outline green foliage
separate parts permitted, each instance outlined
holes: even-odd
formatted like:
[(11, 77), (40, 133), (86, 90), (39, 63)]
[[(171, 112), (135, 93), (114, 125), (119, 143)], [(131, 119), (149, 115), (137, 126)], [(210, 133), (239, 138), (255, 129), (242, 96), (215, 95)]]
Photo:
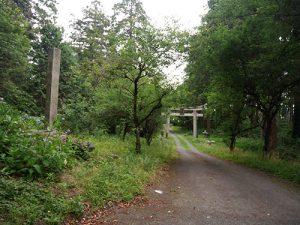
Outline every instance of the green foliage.
[(54, 195), (50, 190), (39, 183), (27, 182), (20, 180), (11, 179), (11, 178), (0, 177), (0, 216), (4, 221), (4, 225), (23, 224), (57, 224), (57, 225), (62, 223), (64, 216), (71, 214), (78, 216), (83, 213), (83, 207), (78, 198), (68, 200)]
[(45, 177), (49, 174), (53, 173), (56, 174), (60, 173), (73, 161), (72, 157), (74, 157), (74, 152), (72, 149), (70, 144), (61, 143), (61, 140), (57, 139), (44, 137), (37, 135), (38, 136), (24, 137), (14, 146), (11, 146), (8, 153), (6, 155), (2, 155), (1, 161), (5, 164), (5, 168), (1, 171), (8, 174), (22, 175), (30, 177), (30, 178)]
[(260, 138), (254, 139), (256, 138), (241, 137), (237, 139), (236, 147), (242, 150), (255, 152), (259, 154), (260, 150), (261, 151), (263, 144), (262, 140)]
[(36, 117), (31, 117), (26, 114), (22, 114), (18, 111), (4, 102), (0, 102), (0, 144), (1, 154), (7, 154), (11, 147), (17, 145), (20, 140), (24, 137), (23, 131), (36, 128), (36, 129), (40, 129), (43, 127), (43, 123), (41, 119)]
[(130, 116), (126, 122), (133, 126), (136, 137), (136, 146), (135, 150), (138, 154), (141, 151), (140, 132), (143, 125), (152, 115), (160, 110), (162, 106), (162, 99), (170, 92), (170, 88), (166, 82), (166, 77), (160, 68), (168, 66), (175, 62), (176, 52), (175, 48), (178, 38), (173, 37), (172, 39), (170, 34), (154, 27), (150, 22), (143, 8), (142, 2), (138, 0), (125, 0), (114, 5), (114, 13), (112, 17), (112, 25), (113, 31), (111, 35), (113, 40), (111, 49), (110, 54), (111, 65), (110, 72), (113, 76), (121, 80), (120, 87), (124, 95), (128, 96), (127, 105), (131, 105), (128, 111)]
[(39, 129), (43, 127), (43, 124), (40, 118), (33, 118), (22, 114), (5, 103), (0, 103), (0, 123), (1, 127), (0, 132), (0, 137), (1, 155), (0, 162), (4, 164), (2, 171), (3, 173), (27, 176), (31, 178), (44, 177), (51, 173), (60, 173), (65, 168), (71, 164), (74, 153), (69, 143), (63, 143), (59, 138), (37, 133), (33, 129)]
[(289, 160), (293, 161), (294, 160), (298, 160), (299, 162), (300, 156), (300, 139), (291, 137), (290, 131), (286, 133), (281, 133), (279, 140), (278, 153), (280, 158), (284, 160)]
[[(36, 31), (35, 35), (37, 35), (36, 40), (32, 43), (33, 51), (31, 52), (33, 60), (33, 64), (31, 69), (31, 73), (32, 77), (31, 81), (27, 88), (29, 93), (33, 96), (39, 108), (38, 116), (42, 112), (46, 101), (46, 82), (48, 67), (48, 54), (50, 49), (55, 47), (59, 48), (62, 41), (62, 30), (51, 23), (47, 23), (42, 26)], [(66, 58), (62, 58), (63, 61)]]
[(74, 46), (79, 58), (79, 68), (82, 74), (84, 74), (93, 88), (97, 87), (107, 76), (108, 74), (105, 73), (105, 66), (107, 58), (107, 55), (109, 51), (108, 46), (110, 42), (109, 31), (110, 22), (108, 18), (104, 13), (100, 1), (94, 0), (90, 6), (86, 7), (83, 11), (83, 17), (74, 21), (72, 25), (73, 29), (74, 29), (71, 35), (72, 41), (72, 45)]
[(142, 137), (145, 137), (147, 144), (150, 145), (153, 139), (158, 132), (162, 130), (162, 125), (161, 110), (159, 110), (151, 116), (146, 120), (142, 127)]
[(14, 6), (10, 0), (2, 0), (0, 6), (0, 81), (0, 97), (3, 97), (6, 101), (22, 110), (26, 110), (30, 111), (29, 109), (35, 105), (31, 103), (32, 98), (25, 92), (26, 84), (27, 84), (26, 80), (28, 77), (28, 55), (30, 48), (30, 41), (26, 34), (27, 30), (28, 24), (18, 8)]
[[(103, 137), (100, 139), (91, 139), (92, 143), (96, 143), (96, 150), (90, 153), (90, 160), (79, 164), (74, 168), (66, 173), (64, 177), (72, 177), (70, 180), (61, 178), (63, 183), (48, 183), (43, 180), (26, 182), (21, 179), (16, 179), (9, 177), (0, 177), (0, 217), (4, 219), (5, 224), (61, 224), (66, 215), (80, 216), (84, 209), (82, 201), (92, 202), (95, 207), (104, 206), (109, 202), (129, 201), (139, 194), (143, 192), (145, 184), (152, 178), (154, 173), (158, 169), (166, 162), (176, 157), (175, 145), (173, 143), (163, 144), (159, 140), (155, 140), (151, 147), (145, 147), (143, 153), (139, 155), (134, 154), (131, 149), (135, 147), (132, 139), (128, 141), (124, 142), (117, 138), (107, 137)], [(69, 188), (76, 188), (80, 191), (77, 196), (71, 198), (62, 196), (64, 192), (67, 197)]]
[(62, 124), (63, 128), (68, 129), (70, 129), (72, 133), (78, 134), (81, 133), (92, 133), (96, 131), (94, 130), (101, 128), (96, 122), (93, 117), (94, 111), (94, 106), (90, 104), (88, 100), (84, 97), (77, 94), (77, 98), (71, 99), (67, 103), (63, 105), (62, 111), (63, 113), (62, 117), (63, 119)]
[[(292, 0), (278, 2), (265, 0), (259, 1), (253, 0), (249, 1), (235, 0), (221, 0), (217, 1), (210, 1), (210, 9), (196, 35), (191, 40), (191, 46), (189, 58), (189, 64), (187, 69), (189, 86), (196, 91), (199, 96), (206, 96), (208, 92), (218, 93), (234, 101), (236, 96), (240, 97), (238, 103), (259, 112), (264, 141), (263, 151), (265, 156), (270, 156), (275, 149), (273, 126), (274, 119), (277, 115), (285, 98), (294, 87), (299, 85), (299, 47), (299, 25), (296, 16), (289, 11), (299, 12), (299, 7), (293, 8), (296, 3)], [(235, 128), (237, 120), (230, 116), (227, 122), (231, 122), (230, 129)], [(219, 99), (220, 104), (225, 103), (224, 99)], [(212, 102), (208, 98), (208, 107)], [(295, 35), (291, 30), (297, 30)], [(295, 21), (291, 22), (293, 17)]]

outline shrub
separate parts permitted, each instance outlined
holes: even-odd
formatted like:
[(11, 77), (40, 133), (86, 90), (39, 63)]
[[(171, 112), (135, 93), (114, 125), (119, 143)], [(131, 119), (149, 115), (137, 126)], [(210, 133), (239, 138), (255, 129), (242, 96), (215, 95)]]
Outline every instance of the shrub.
[(261, 139), (259, 139), (242, 137), (237, 139), (236, 147), (242, 150), (247, 151), (257, 152), (261, 152), (263, 148), (263, 143)]
[(300, 139), (292, 138), (290, 134), (289, 133), (285, 135), (282, 135), (279, 140), (278, 150), (279, 156), (281, 159), (288, 160), (299, 160), (300, 158)]
[(33, 178), (40, 177), (44, 177), (51, 173), (59, 173), (71, 163), (73, 158), (74, 153), (70, 145), (70, 144), (61, 143), (61, 141), (57, 139), (45, 138), (38, 136), (30, 136), (28, 137), (24, 136), (19, 142), (19, 143), (11, 147), (9, 152), (1, 158), (5, 165), (3, 172), (10, 174), (22, 175), (27, 176)]
[(9, 148), (17, 143), (18, 143), (19, 139), (23, 137), (24, 136), (24, 132), (25, 130), (34, 129), (40, 129), (43, 127), (43, 123), (41, 118), (35, 117), (31, 117), (26, 114), (22, 114), (18, 111), (9, 105), (4, 102), (0, 102), (0, 154), (6, 153), (9, 149)]
[(29, 116), (25, 114), (22, 114), (7, 104), (5, 103), (0, 103), (0, 164), (4, 173), (9, 174), (28, 176), (32, 178), (41, 177), (45, 177), (49, 173), (60, 173), (72, 160), (74, 153), (69, 143), (62, 143), (58, 137), (46, 137), (40, 134), (35, 134), (30, 129), (41, 129), (43, 126), (42, 119)]

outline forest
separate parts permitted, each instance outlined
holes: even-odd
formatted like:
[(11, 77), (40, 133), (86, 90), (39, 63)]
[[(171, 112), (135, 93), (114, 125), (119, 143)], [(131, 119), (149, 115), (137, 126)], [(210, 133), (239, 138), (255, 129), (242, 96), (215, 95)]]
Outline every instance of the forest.
[[(113, 16), (105, 14), (100, 0), (95, 0), (82, 11), (82, 18), (76, 18), (70, 23), (71, 33), (67, 38), (64, 29), (57, 24), (57, 0), (0, 0), (0, 224), (68, 224), (69, 218), (80, 218), (87, 207), (102, 208), (114, 202), (127, 201), (144, 192), (144, 187), (159, 169), (168, 162), (178, 157), (173, 139), (164, 140), (165, 115), (173, 108), (204, 106), (204, 118), (198, 120), (198, 132), (200, 137), (204, 130), (209, 132), (209, 140), (215, 141), (208, 153), (218, 157), (244, 164), (276, 175), (296, 183), (300, 182), (300, 7), (298, 0), (248, 0), (209, 0), (207, 13), (193, 32), (182, 29), (175, 21), (162, 28), (154, 26), (140, 0), (121, 0), (113, 6)], [(53, 48), (59, 48), (61, 52), (58, 110), (58, 115), (52, 127), (45, 130), (46, 77), (48, 66), (48, 51)], [(179, 62), (187, 64), (183, 82), (175, 85), (170, 77), (166, 75), (165, 69)], [(173, 118), (174, 132), (182, 132), (191, 140), (192, 121), (187, 118)], [(207, 139), (201, 137), (197, 143)]]

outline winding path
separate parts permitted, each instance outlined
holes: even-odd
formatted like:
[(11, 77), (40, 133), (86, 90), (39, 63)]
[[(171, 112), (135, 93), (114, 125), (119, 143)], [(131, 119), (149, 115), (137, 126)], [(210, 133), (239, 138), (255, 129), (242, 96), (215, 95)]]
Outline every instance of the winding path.
[[(180, 158), (171, 164), (169, 176), (156, 186), (149, 188), (148, 197), (153, 204), (142, 206), (134, 206), (124, 209), (116, 209), (115, 213), (108, 219), (116, 224), (135, 224), (143, 225), (147, 224), (176, 225), (187, 225), (191, 224), (196, 225), (300, 225), (300, 194), (299, 189), (260, 172), (224, 161), (220, 160), (197, 151), (197, 149), (181, 136), (173, 135), (171, 136), (175, 139)], [(184, 140), (189, 147), (190, 151), (185, 151), (178, 140), (178, 136)], [(161, 190), (163, 194), (158, 194), (153, 190)]]

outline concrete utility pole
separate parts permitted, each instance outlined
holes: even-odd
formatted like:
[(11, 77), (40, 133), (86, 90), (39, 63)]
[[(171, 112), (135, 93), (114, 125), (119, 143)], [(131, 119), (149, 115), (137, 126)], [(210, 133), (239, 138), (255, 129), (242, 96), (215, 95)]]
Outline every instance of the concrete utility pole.
[(46, 101), (45, 114), (46, 124), (46, 128), (51, 128), (55, 119), (57, 115), (58, 100), (59, 84), (60, 68), (61, 50), (56, 48), (54, 48), (49, 50), (48, 62), (47, 83)]

